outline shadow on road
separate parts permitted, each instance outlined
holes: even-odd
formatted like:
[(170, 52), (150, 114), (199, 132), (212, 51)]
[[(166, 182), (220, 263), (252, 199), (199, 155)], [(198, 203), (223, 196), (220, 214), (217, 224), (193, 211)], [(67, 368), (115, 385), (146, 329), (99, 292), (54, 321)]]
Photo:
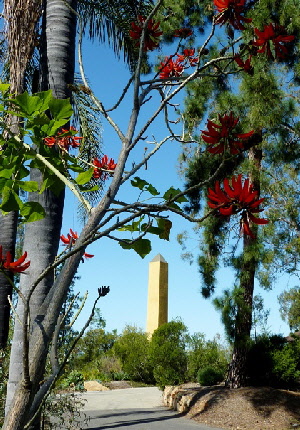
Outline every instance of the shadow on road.
[[(179, 418), (183, 415), (179, 414), (176, 414), (170, 411), (166, 411), (163, 407), (159, 409), (136, 410), (112, 411), (109, 413), (90, 412), (86, 414), (90, 416), (90, 421), (87, 428), (86, 426), (84, 430), (95, 430), (110, 429), (126, 427), (130, 427), (134, 428), (138, 425), (143, 425), (156, 422), (160, 423)], [(92, 422), (99, 420), (99, 424)]]

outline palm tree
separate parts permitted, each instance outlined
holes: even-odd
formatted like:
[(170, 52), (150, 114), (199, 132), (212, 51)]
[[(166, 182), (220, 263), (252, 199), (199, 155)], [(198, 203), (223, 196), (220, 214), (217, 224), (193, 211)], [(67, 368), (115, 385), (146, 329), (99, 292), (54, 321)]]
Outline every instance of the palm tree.
[[(60, 0), (47, 0), (45, 3), (42, 24), (40, 75), (41, 89), (45, 90), (51, 88), (56, 98), (70, 98), (70, 86), (74, 79), (75, 46), (76, 32), (76, 15), (77, 1), (73, 0), (67, 2)], [(31, 193), (29, 198), (33, 201), (37, 201), (45, 208), (46, 216), (43, 220), (27, 224), (24, 239), (24, 246), (31, 260), (31, 266), (28, 276), (21, 277), (20, 288), (25, 295), (32, 283), (43, 270), (53, 262), (58, 250), (64, 202), (64, 187), (58, 193), (54, 193), (50, 188), (41, 194)], [(125, 29), (134, 18), (137, 12), (134, 7), (120, 8), (119, 3), (115, 9), (110, 2), (96, 2), (92, 4), (87, 2), (87, 12), (83, 14), (85, 23), (91, 19), (90, 30), (90, 36), (103, 35), (105, 27), (109, 37), (113, 36), (118, 42), (112, 43), (118, 54), (123, 46), (127, 46), (125, 53), (129, 63), (133, 64), (136, 53), (134, 49), (130, 48), (130, 42), (127, 38)], [(17, 320), (15, 325), (11, 351), (10, 370), (6, 403), (6, 412), (8, 412), (17, 386), (21, 380), (22, 358), (23, 345), (22, 340), (22, 329)], [(45, 310), (40, 310), (55, 279), (52, 272), (39, 284), (32, 297), (30, 308), (32, 330), (43, 321)], [(31, 169), (31, 179), (42, 183), (42, 173), (36, 169)], [(16, 311), (22, 319), (23, 311), (23, 303), (20, 299)], [(103, 13), (111, 9), (108, 19), (103, 19)], [(42, 370), (44, 368), (43, 361), (47, 359), (45, 354), (39, 364)], [(107, 27), (107, 23), (115, 18), (115, 23)], [(95, 10), (96, 6), (101, 14), (97, 16)], [(125, 42), (118, 39), (124, 36)], [(84, 2), (79, 7), (84, 8)], [(127, 25), (123, 22), (127, 18)], [(150, 7), (147, 3), (144, 8)]]
[[(9, 73), (10, 92), (16, 95), (23, 92), (26, 69), (34, 49), (35, 39), (35, 29), (37, 21), (40, 15), (40, 2), (37, 0), (21, 0), (19, 1), (13, 0), (10, 2), (5, 2), (5, 15), (7, 22), (7, 33)], [(10, 312), (10, 306), (8, 298), (12, 296), (12, 287), (13, 275), (10, 275), (10, 280), (0, 272), (0, 350), (6, 347), (8, 336)], [(18, 213), (14, 211), (3, 216), (0, 211), (0, 236), (4, 254), (9, 251), (14, 259), (17, 228)], [(12, 132), (17, 134), (20, 122), (19, 118), (14, 116), (8, 115), (6, 121)]]

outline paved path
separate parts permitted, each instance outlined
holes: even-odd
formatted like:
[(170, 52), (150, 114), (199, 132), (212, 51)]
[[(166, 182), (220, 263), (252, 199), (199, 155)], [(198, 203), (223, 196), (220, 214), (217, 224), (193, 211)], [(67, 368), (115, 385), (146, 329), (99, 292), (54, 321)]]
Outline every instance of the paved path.
[(83, 427), (85, 430), (102, 430), (106, 429), (135, 430), (223, 430), (209, 427), (181, 417), (178, 413), (169, 410), (162, 406), (162, 392), (155, 387), (135, 388), (123, 389), (99, 392), (88, 392), (82, 395), (87, 401), (83, 411), (90, 419), (89, 424)]

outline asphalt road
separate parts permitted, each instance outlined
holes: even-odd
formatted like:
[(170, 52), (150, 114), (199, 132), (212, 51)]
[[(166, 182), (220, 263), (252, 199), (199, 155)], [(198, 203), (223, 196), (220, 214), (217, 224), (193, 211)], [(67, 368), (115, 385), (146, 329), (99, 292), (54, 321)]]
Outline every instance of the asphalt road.
[(120, 429), (127, 430), (212, 430), (223, 430), (206, 426), (187, 419), (182, 417), (177, 413), (162, 406), (162, 393), (155, 387), (140, 388), (118, 389), (109, 391), (97, 392), (86, 392), (82, 397), (87, 400), (83, 412), (89, 419), (89, 423), (82, 428), (89, 430)]

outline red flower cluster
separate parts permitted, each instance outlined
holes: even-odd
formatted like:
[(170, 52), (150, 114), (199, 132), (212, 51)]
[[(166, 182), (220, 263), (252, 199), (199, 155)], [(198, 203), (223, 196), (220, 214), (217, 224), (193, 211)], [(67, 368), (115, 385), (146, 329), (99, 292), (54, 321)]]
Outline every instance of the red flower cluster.
[[(148, 23), (145, 31), (145, 35), (143, 49), (144, 51), (153, 50), (159, 46), (159, 39), (163, 32), (159, 30), (160, 23), (155, 23), (151, 18)], [(138, 25), (134, 22), (131, 23), (131, 29), (129, 33), (131, 38), (137, 41), (136, 46), (139, 46), (143, 28), (146, 18), (140, 15), (138, 17)]]
[(248, 23), (252, 21), (252, 19), (242, 16), (245, 10), (245, 6), (246, 0), (214, 0), (214, 4), (216, 8), (219, 13), (216, 18), (215, 23), (222, 25), (227, 22), (232, 25), (233, 28), (240, 30), (245, 30), (243, 23)]
[(165, 57), (165, 61), (160, 64), (160, 72), (159, 77), (162, 79), (173, 77), (177, 77), (181, 76), (184, 70), (185, 69), (191, 66), (193, 67), (197, 65), (199, 59), (193, 55), (195, 55), (195, 49), (184, 49), (182, 54), (177, 54), (177, 60), (173, 61), (172, 57)]
[[(70, 227), (70, 233), (67, 234), (67, 238), (63, 235), (60, 236), (61, 241), (62, 239), (63, 244), (70, 248), (73, 246), (78, 238), (78, 236), (77, 232), (74, 232)], [(87, 258), (91, 258), (95, 256), (87, 253), (85, 253), (84, 252), (83, 257)]]
[(232, 111), (229, 115), (219, 115), (219, 120), (222, 125), (217, 124), (208, 119), (207, 125), (208, 131), (202, 131), (202, 138), (205, 142), (209, 144), (208, 151), (213, 154), (219, 154), (224, 152), (228, 147), (231, 154), (238, 154), (243, 148), (243, 144), (242, 140), (246, 139), (251, 136), (255, 132), (253, 130), (247, 133), (234, 133), (233, 130), (239, 122), (239, 118), (235, 118)]
[(178, 60), (188, 67), (188, 66), (192, 66), (192, 67), (196, 66), (198, 62), (198, 57), (196, 56), (195, 58), (195, 50), (194, 48), (192, 49), (185, 49), (183, 50), (183, 54), (177, 54), (178, 58)]
[(221, 189), (219, 181), (216, 181), (214, 190), (210, 189), (208, 191), (208, 206), (213, 209), (218, 209), (219, 213), (224, 216), (230, 216), (241, 212), (242, 217), (241, 222), (242, 231), (244, 234), (254, 238), (254, 236), (250, 228), (249, 222), (257, 224), (268, 224), (268, 219), (258, 218), (253, 215), (254, 213), (258, 213), (263, 210), (258, 207), (264, 200), (264, 198), (259, 199), (258, 191), (255, 191), (248, 177), (242, 184), (242, 175), (241, 175), (231, 177), (231, 186), (227, 177), (223, 182), (223, 190)]
[(193, 33), (192, 29), (188, 28), (181, 28), (174, 31), (174, 37), (186, 38), (192, 35)]
[(285, 29), (281, 26), (276, 24), (271, 23), (267, 25), (266, 24), (263, 31), (260, 31), (256, 28), (254, 29), (257, 39), (251, 43), (255, 46), (260, 47), (257, 52), (262, 53), (266, 52), (268, 58), (274, 60), (274, 56), (272, 52), (270, 43), (272, 42), (274, 46), (275, 57), (282, 59), (285, 57), (288, 52), (288, 48), (284, 45), (294, 40), (295, 36), (291, 35), (286, 35)]
[(184, 69), (183, 65), (178, 58), (177, 58), (174, 62), (171, 57), (166, 57), (164, 63), (163, 61), (160, 65), (160, 71), (159, 78), (164, 79), (172, 77), (177, 77), (181, 76)]
[(12, 257), (10, 252), (8, 251), (6, 255), (6, 258), (4, 258), (2, 250), (2, 245), (0, 245), (0, 269), (1, 271), (5, 270), (9, 271), (13, 273), (20, 273), (25, 271), (30, 265), (30, 261), (24, 262), (27, 257), (27, 252), (24, 253), (19, 259), (14, 262), (12, 261)]
[(94, 158), (93, 163), (94, 167), (93, 177), (97, 179), (101, 179), (106, 180), (110, 174), (114, 171), (117, 165), (114, 161), (114, 159), (108, 159), (107, 155), (104, 155), (100, 161), (98, 158)]
[(81, 137), (70, 135), (65, 135), (73, 131), (77, 131), (72, 125), (69, 130), (65, 129), (62, 129), (60, 133), (55, 137), (48, 137), (44, 138), (44, 142), (47, 146), (52, 147), (56, 145), (65, 150), (69, 150), (70, 145), (73, 148), (78, 148), (80, 144)]
[(236, 55), (234, 58), (235, 62), (247, 73), (250, 75), (253, 75), (254, 70), (252, 65), (251, 64), (251, 59), (252, 57), (250, 55), (246, 61), (243, 61), (239, 55)]

